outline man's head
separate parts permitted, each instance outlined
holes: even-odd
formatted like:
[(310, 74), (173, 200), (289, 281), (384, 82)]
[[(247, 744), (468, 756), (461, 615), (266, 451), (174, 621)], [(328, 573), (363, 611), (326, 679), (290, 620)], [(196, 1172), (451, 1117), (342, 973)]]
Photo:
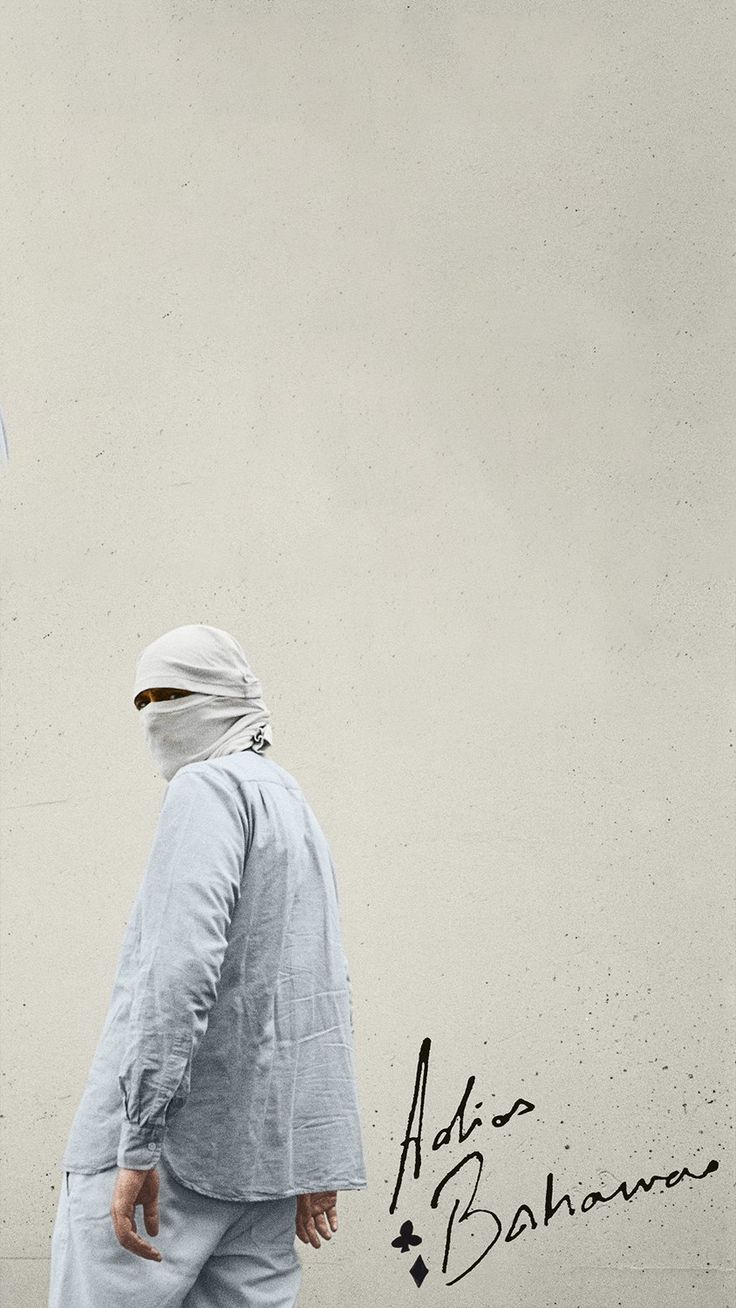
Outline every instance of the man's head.
[(141, 723), (148, 745), (162, 775), (169, 781), (182, 766), (246, 749), (261, 752), (271, 745), (270, 712), (262, 700), (260, 683), (254, 675), (238, 642), (224, 630), (201, 624), (189, 624), (169, 631), (146, 647), (137, 658), (133, 694), (135, 709), (142, 710)]

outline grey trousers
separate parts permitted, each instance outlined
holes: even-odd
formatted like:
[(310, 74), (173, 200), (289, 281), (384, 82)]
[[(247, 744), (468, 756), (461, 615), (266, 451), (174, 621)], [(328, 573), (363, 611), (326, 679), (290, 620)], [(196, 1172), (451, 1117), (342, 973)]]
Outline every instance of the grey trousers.
[(115, 1236), (110, 1210), (118, 1167), (93, 1174), (63, 1173), (51, 1248), (49, 1308), (215, 1308), (294, 1308), (303, 1270), (295, 1245), (296, 1197), (240, 1202), (210, 1198), (181, 1185), (160, 1159), (159, 1235), (151, 1236), (145, 1231), (142, 1208), (136, 1207), (135, 1222), (139, 1233), (162, 1252), (162, 1262), (145, 1260), (123, 1248)]

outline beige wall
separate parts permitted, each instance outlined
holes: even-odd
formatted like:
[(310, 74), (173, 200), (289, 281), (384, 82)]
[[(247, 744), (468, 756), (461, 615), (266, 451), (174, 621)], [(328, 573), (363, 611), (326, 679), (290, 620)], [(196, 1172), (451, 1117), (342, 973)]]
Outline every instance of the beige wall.
[[(198, 620), (227, 628), (243, 643), (273, 714), (274, 757), (300, 780), (334, 847), (351, 972), (370, 1190), (341, 1199), (342, 1230), (328, 1250), (306, 1249), (301, 1308), (419, 1304), (436, 1308), (726, 1308), (735, 1301), (729, 1281), (733, 1008), (733, 559), (726, 537), (732, 499), (732, 128), (726, 12), (687, 3), (341, 3), (41, 2), (4, 11), (1, 408), (10, 452), (2, 472), (2, 1232), (3, 1304), (43, 1308), (62, 1150), (105, 1014), (118, 948), (162, 797), (131, 703), (132, 663), (142, 645), (173, 625)], [(475, 1171), (467, 1165), (430, 1208), (433, 1187), (472, 1148), (484, 1156), (474, 1204), (497, 1212), (506, 1235), (518, 1204), (529, 1203), (540, 1226), (498, 1244), (470, 1274), (448, 1286), (490, 1239), (487, 1215), (455, 1226), (448, 1272), (440, 1269), (450, 1208), (470, 1202)], [(717, 1159), (715, 1174), (543, 1222), (546, 1173), (573, 1198)], [(420, 1179), (409, 1157), (397, 1211), (389, 1213), (422, 1038), (432, 1038)], [(410, 1218), (431, 1273), (418, 1293), (392, 1240)], [(474, 1074), (465, 1122), (483, 1118), (466, 1143), (431, 1149)], [(501, 1129), (490, 1123), (520, 1096), (536, 1106)]]

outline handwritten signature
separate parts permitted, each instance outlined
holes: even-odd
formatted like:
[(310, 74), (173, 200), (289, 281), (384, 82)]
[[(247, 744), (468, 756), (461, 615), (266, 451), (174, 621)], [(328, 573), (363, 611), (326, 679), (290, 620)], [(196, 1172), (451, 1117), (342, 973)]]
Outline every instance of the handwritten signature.
[[(441, 1272), (446, 1273), (449, 1265), (455, 1226), (479, 1214), (487, 1216), (492, 1237), (484, 1249), (469, 1265), (446, 1281), (447, 1286), (456, 1284), (476, 1268), (503, 1236), (504, 1242), (512, 1242), (527, 1230), (535, 1231), (540, 1223), (528, 1202), (520, 1204), (504, 1234), (504, 1224), (496, 1212), (488, 1208), (473, 1205), (483, 1172), (484, 1158), (479, 1150), (473, 1149), (451, 1168), (436, 1186), (430, 1201), (430, 1208), (437, 1209), (446, 1187), (460, 1178), (473, 1186), (458, 1217), (463, 1199), (456, 1195), (447, 1221)], [(568, 1193), (555, 1197), (553, 1172), (547, 1172), (542, 1219), (545, 1228), (563, 1205), (571, 1217), (578, 1212), (588, 1213), (596, 1204), (607, 1203), (619, 1195), (628, 1203), (639, 1190), (649, 1193), (656, 1181), (662, 1181), (667, 1189), (673, 1188), (686, 1176), (694, 1180), (702, 1179), (718, 1170), (719, 1162), (712, 1158), (702, 1172), (693, 1172), (686, 1166), (675, 1169), (663, 1175), (653, 1174), (648, 1179), (640, 1178), (631, 1186), (624, 1180), (608, 1194), (593, 1190), (586, 1194), (576, 1210)], [(421, 1174), (425, 1099), (428, 1075), (431, 1040), (425, 1036), (419, 1051), (413, 1095), (389, 1212), (395, 1213), (402, 1186), (408, 1157), (413, 1150), (413, 1178), (418, 1179)], [(458, 1142), (463, 1143), (483, 1122), (477, 1115), (466, 1127), (465, 1116), (475, 1077), (470, 1076), (457, 1109), (450, 1123), (435, 1134), (431, 1147), (434, 1152), (452, 1143), (453, 1130), (456, 1125)], [(508, 1111), (491, 1118), (494, 1128), (504, 1128), (514, 1118), (534, 1111), (536, 1105), (520, 1097)], [(404, 1221), (392, 1245), (403, 1253), (422, 1243), (411, 1221)], [(417, 1285), (421, 1285), (429, 1270), (421, 1254), (409, 1269)]]

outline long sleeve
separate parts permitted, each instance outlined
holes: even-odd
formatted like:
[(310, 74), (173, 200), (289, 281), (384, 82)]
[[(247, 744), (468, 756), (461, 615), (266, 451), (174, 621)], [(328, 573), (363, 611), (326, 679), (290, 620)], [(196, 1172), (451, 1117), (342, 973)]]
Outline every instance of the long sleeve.
[(124, 1105), (117, 1159), (118, 1166), (146, 1170), (155, 1166), (160, 1157), (167, 1119), (179, 1110), (189, 1094), (192, 1061), (208, 1025), (210, 1011), (216, 999), (233, 912), (239, 897), (246, 854), (246, 834), (230, 783), (217, 769), (196, 763), (176, 774), (168, 784), (141, 889), (141, 928), (137, 971), (131, 1005), (127, 1042), (118, 1077)]

